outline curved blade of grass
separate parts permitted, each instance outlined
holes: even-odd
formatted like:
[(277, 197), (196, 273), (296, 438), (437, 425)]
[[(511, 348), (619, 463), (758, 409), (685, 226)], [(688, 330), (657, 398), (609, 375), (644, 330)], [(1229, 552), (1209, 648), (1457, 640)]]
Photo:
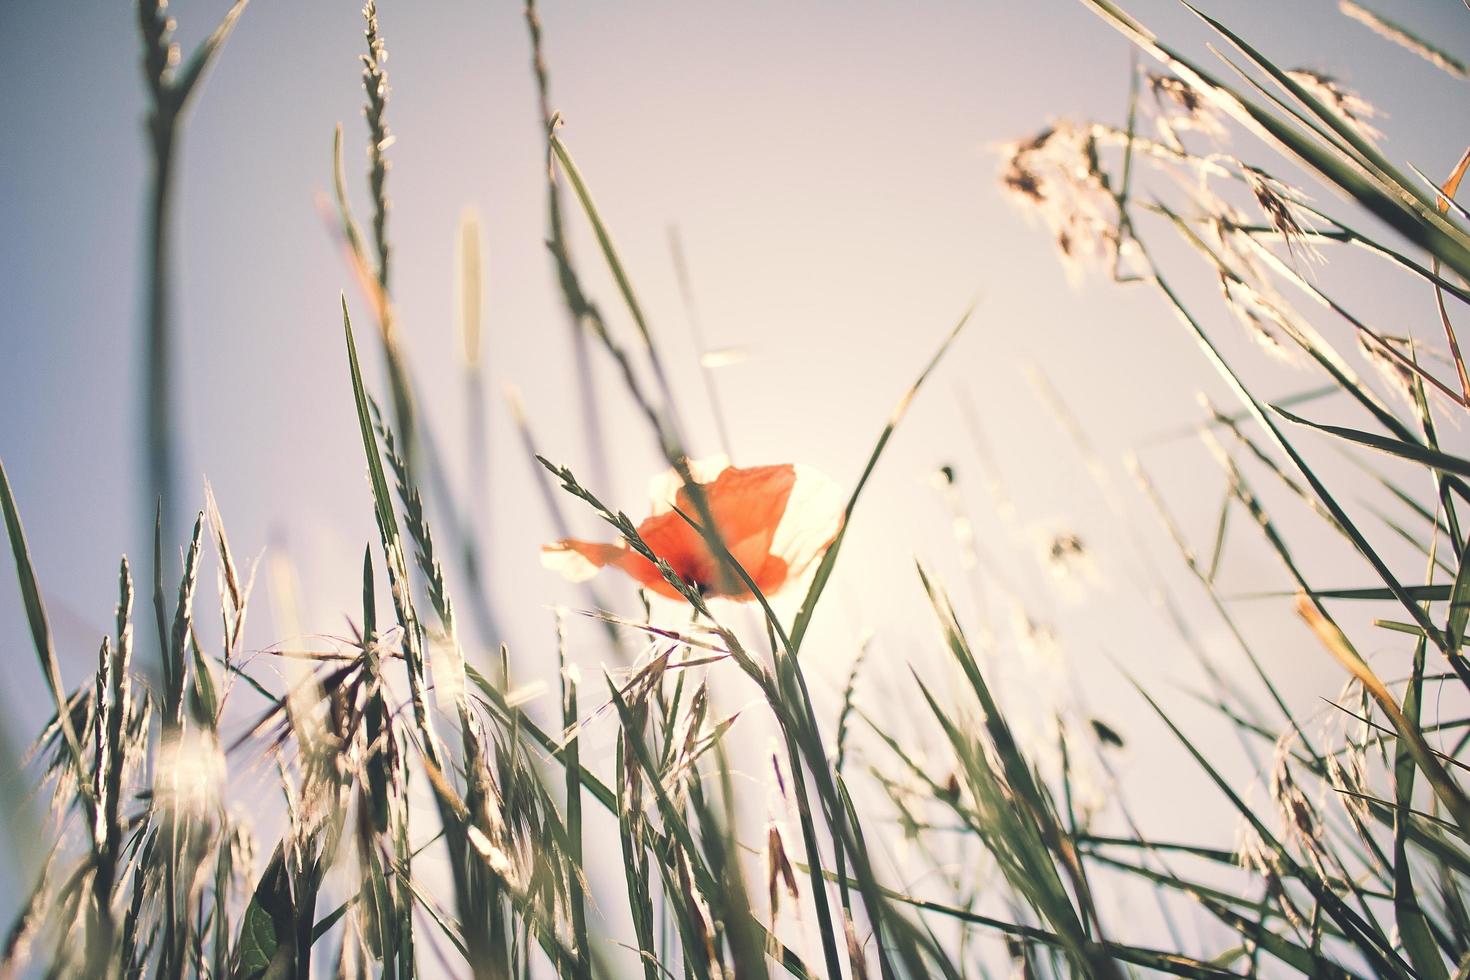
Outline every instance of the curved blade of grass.
[(819, 564), (793, 623), (790, 637), (792, 652), (798, 652), (818, 603), (831, 575), (859, 498), (889, 440), (920, 388), (937, 366), (973, 313), (973, 305), (950, 332), (913, 384), (900, 400), (880, 435), (844, 510), (843, 525)]
[[(1393, 897), (1396, 921), (1405, 950), (1418, 973), (1430, 980), (1447, 980), (1448, 975), (1434, 941), (1424, 912), (1416, 898), (1413, 871), (1406, 850), (1408, 812), (1412, 806), (1415, 766), (1413, 753), (1407, 740), (1401, 738), (1396, 742), (1394, 766), (1395, 823), (1393, 841)], [(1406, 722), (1418, 729), (1426, 644), (1422, 637), (1416, 645), (1412, 670), (1413, 674), (1405, 694), (1403, 708)]]
[(1321, 907), (1343, 930), (1347, 938), (1357, 947), (1380, 974), (1407, 979), (1411, 974), (1394, 949), (1392, 943), (1343, 902), (1314, 872), (1298, 863), (1272, 833), (1253, 809), (1237, 792), (1229, 780), (1220, 773), (1184, 734), (1158, 704), (1135, 680), (1133, 686), (1250, 826), (1264, 845), (1273, 851), (1284, 872), (1299, 880), (1315, 898)]
[[(32, 639), (43, 673), (57, 709), (57, 717), (78, 776), (78, 787), (89, 808), (93, 805), (90, 781), (86, 779), (81, 744), (74, 726), (48, 620), (37, 582), (27, 542), (10, 483), (2, 461), (0, 461), (0, 504), (16, 567), (18, 581)], [(88, 820), (89, 826), (94, 825), (96, 820)]]
[[(1183, 5), (1208, 25), (1315, 116), (1333, 132), (1330, 138), (1338, 148), (1345, 146), (1368, 168), (1402, 186), (1407, 184), (1378, 149), (1338, 113), (1328, 107), (1285, 71), (1279, 68), (1251, 45), (1221, 23), (1208, 16), (1186, 0), (1182, 0)], [(1305, 123), (1309, 123), (1278, 100), (1273, 99), (1279, 108)]]
[(585, 181), (560, 138), (552, 131), (549, 140), (552, 152), (571, 182), (574, 191), (588, 218), (599, 246), (642, 339), (649, 349), (653, 348), (651, 333), (640, 303), (621, 262), (609, 231), (602, 220)]
[[(1183, 0), (1184, 5), (1229, 42), (1333, 131), (1338, 140), (1346, 144), (1389, 199), (1412, 214), (1427, 228), (1443, 233), (1463, 252), (1470, 244), (1462, 230), (1443, 220), (1434, 204), (1414, 182), (1410, 181), (1351, 123), (1325, 105), (1298, 82), (1225, 26)], [(1274, 99), (1286, 112), (1291, 110)]]
[(354, 401), (368, 469), (371, 492), (396, 612), (404, 631), (404, 653), (415, 722), (423, 736), (423, 750), (429, 762), (440, 768), (439, 745), (427, 707), (425, 667), (421, 628), (413, 604), (405, 550), (374, 429), (344, 293), (341, 304)]
[[(1435, 277), (1434, 288), (1435, 303), (1461, 384), (1463, 398), (1470, 403), (1470, 375), (1467, 371), (1458, 343), (1457, 337), (1444, 302), (1444, 292), (1439, 283), (1440, 259), (1436, 256), (1431, 258), (1432, 271)], [(1470, 149), (1468, 147), (1441, 188), (1442, 195), (1437, 202), (1440, 212), (1447, 211), (1470, 164)]]
[(1198, 900), (1206, 909), (1246, 938), (1257, 943), (1272, 956), (1308, 977), (1338, 980), (1358, 980), (1358, 975), (1326, 959), (1316, 950), (1299, 945), (1274, 931), (1261, 922), (1239, 914), (1222, 904), (1201, 895)]
[[(628, 310), (637, 328), (664, 399), (665, 411), (673, 430), (674, 442), (683, 443), (678, 434), (679, 428), (671, 386), (657, 351), (647, 319), (608, 230), (591, 196), (590, 190), (563, 143), (555, 132), (556, 121), (553, 121), (553, 128), (549, 136), (549, 143), (553, 154), (567, 176), (592, 228), (600, 249)], [(665, 436), (663, 440), (666, 444), (670, 441)]]
[(1364, 171), (1351, 157), (1308, 136), (1284, 120), (1250, 102), (1212, 76), (1209, 72), (1161, 42), (1154, 34), (1110, 0), (1080, 0), (1129, 39), (1221, 105), (1225, 111), (1263, 139), (1308, 166), (1407, 237), (1436, 254), (1460, 274), (1470, 276), (1470, 248), (1463, 235), (1405, 187), (1386, 188), (1377, 176)]
[[(965, 909), (925, 899), (883, 887), (884, 897), (920, 910), (1058, 949), (1065, 948), (1065, 941), (1061, 936), (1044, 929), (1006, 921)], [(1235, 973), (1189, 957), (1167, 951), (1108, 941), (1100, 944), (1108, 955), (1120, 960), (1171, 975), (1196, 978), (1217, 978), (1238, 977)], [(849, 879), (846, 885), (853, 887), (858, 883)]]
[(1140, 255), (1153, 271), (1151, 277), (1183, 324), (1195, 338), (1203, 353), (1255, 421), (1267, 434), (1278, 450), (1285, 454), (1353, 544), (1418, 625), (1423, 628), (1437, 648), (1445, 653), (1465, 684), (1470, 687), (1470, 669), (1449, 652), (1445, 639), (1424, 610), (1404, 593), (1404, 587), (1279, 428), (1267, 414), (1266, 406), (1253, 395), (1224, 357), (1201, 325), (1158, 271), (1142, 241), (1137, 241)]
[[(1401, 594), (1385, 587), (1325, 589), (1311, 588), (1305, 591), (1318, 598), (1353, 600), (1399, 600)], [(1448, 585), (1402, 586), (1402, 594), (1416, 601), (1428, 602), (1445, 601), (1452, 596), (1452, 587)], [(1248, 593), (1229, 597), (1240, 600), (1274, 598), (1282, 598), (1298, 594), (1298, 590)]]
[(1315, 422), (1302, 418), (1279, 406), (1272, 404), (1271, 409), (1289, 421), (1316, 429), (1382, 452), (1431, 466), (1435, 469), (1465, 477), (1470, 477), (1470, 461), (1423, 445), (1366, 432), (1352, 428)]
[(402, 545), (399, 528), (374, 431), (346, 302), (343, 295), (341, 302), (355, 408), (366, 458), (375, 514), (386, 547), (402, 552)]
[(248, 1), (236, 0), (213, 31), (195, 50), (173, 83), (174, 97), (179, 110), (183, 108), (194, 93), (199, 80), (234, 28)]
[(1298, 604), (1298, 612), (1333, 656), (1362, 683), (1389, 719), (1412, 755), (1414, 761), (1424, 773), (1436, 795), (1454, 818), (1462, 836), (1470, 841), (1470, 800), (1439, 762), (1416, 725), (1409, 721), (1388, 689), (1356, 651), (1340, 628), (1326, 618), (1314, 604), (1304, 598)]

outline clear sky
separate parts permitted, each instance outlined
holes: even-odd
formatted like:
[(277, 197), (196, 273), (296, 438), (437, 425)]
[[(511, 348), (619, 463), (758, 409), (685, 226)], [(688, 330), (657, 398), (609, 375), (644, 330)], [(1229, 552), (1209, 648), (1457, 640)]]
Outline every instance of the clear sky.
[[(1196, 708), (1171, 685), (1199, 680), (1149, 602), (1133, 537), (1172, 579), (1211, 647), (1230, 652), (1119, 464), (1125, 451), (1198, 417), (1197, 390), (1224, 401), (1225, 390), (1153, 295), (1091, 279), (1070, 287), (1045, 233), (999, 192), (995, 146), (1065, 116), (1122, 123), (1128, 87), (1128, 45), (1079, 3), (549, 3), (543, 12), (555, 108), (649, 312), (698, 450), (718, 448), (668, 250), (668, 227), (678, 226), (709, 345), (742, 349), (747, 359), (716, 372), (738, 462), (805, 461), (850, 485), (898, 397), (960, 314), (979, 298), (972, 324), (905, 422), (857, 514), (835, 593), (819, 625), (819, 701), (830, 704), (860, 634), (875, 631), (876, 677), (899, 685), (933, 637), (911, 562), (917, 555), (964, 593), (945, 502), (928, 481), (938, 464), (953, 463), (984, 548), (1018, 584), (1034, 617), (1049, 624), (1093, 711), (1126, 731), (1135, 802), (1175, 829), (1194, 815), (1170, 810), (1178, 784), (1152, 779), (1164, 765), (1197, 779), (1150, 722), (1110, 661), (1115, 660), (1189, 716)], [(333, 126), (346, 126), (348, 180), (359, 217), (367, 214), (358, 3), (254, 0), (208, 78), (183, 130), (175, 281), (184, 475), (196, 507), (207, 474), (241, 554), (283, 543), (299, 569), (308, 631), (340, 634), (360, 599), (360, 553), (374, 533), (347, 380), (337, 299), (343, 288), (369, 339), (368, 315), (315, 203), (330, 187)], [(141, 549), (138, 434), (144, 93), (131, 3), (6, 3), (0, 21), (0, 449), (21, 506), (69, 682), (83, 678), (111, 616), (118, 554)], [(483, 220), (492, 487), (477, 503), (493, 599), (521, 673), (552, 679), (551, 603), (579, 604), (579, 593), (538, 567), (537, 546), (554, 536), (497, 392), (516, 384), (546, 456), (590, 473), (590, 455), (576, 415), (568, 334), (543, 243), (545, 156), (519, 3), (384, 0), (379, 14), (389, 53), (395, 299), (414, 370), (458, 484), (466, 480), (464, 398), (454, 315), (456, 226), (466, 206)], [(1325, 2), (1211, 4), (1209, 9), (1278, 60), (1335, 74), (1385, 109), (1389, 156), (1442, 175), (1466, 140), (1466, 86), (1376, 38)], [(11, 739), (27, 739), (43, 713), (43, 690), (9, 571), (0, 573), (0, 702)], [(604, 357), (597, 361), (614, 474), (600, 495), (637, 517), (657, 459)], [(1302, 705), (1337, 691), (1340, 677), (1278, 602), (1242, 614)], [(1207, 541), (1219, 502), (1219, 475), (1193, 443), (1145, 453), (1192, 537)], [(1075, 530), (1093, 550), (1098, 578), (1073, 600), (1047, 592), (1035, 551), (1052, 530)], [(1124, 504), (1119, 521), (1040, 398), (1026, 368), (1040, 371), (1080, 418)], [(1413, 284), (1377, 275), (1341, 286), (1363, 310), (1425, 317), (1384, 327), (1433, 337), (1432, 306)], [(1462, 55), (1470, 53), (1470, 13), (1459, 2), (1377, 2), (1376, 8)], [(959, 407), (961, 395), (973, 401), (1018, 514), (1015, 529), (995, 517)], [(1216, 315), (1223, 340), (1271, 398), (1318, 384), (1317, 377), (1271, 364)], [(1204, 27), (1177, 3), (1137, 0), (1131, 11), (1200, 59), (1210, 59)], [(1274, 560), (1247, 537), (1222, 573), (1232, 591), (1285, 587)], [(575, 210), (576, 251), (617, 331), (632, 335)], [(1332, 586), (1366, 584), (1367, 569), (1330, 541), (1310, 562)], [(173, 6), (187, 48), (217, 20), (225, 3), (181, 0)], [(263, 576), (248, 645), (276, 641)], [(1239, 133), (1232, 149), (1288, 176), (1292, 169)], [(582, 664), (596, 668), (595, 631), (578, 627)], [(1320, 326), (1349, 351), (1352, 337), (1330, 320)], [(1324, 191), (1308, 187), (1318, 203), (1352, 213)]]

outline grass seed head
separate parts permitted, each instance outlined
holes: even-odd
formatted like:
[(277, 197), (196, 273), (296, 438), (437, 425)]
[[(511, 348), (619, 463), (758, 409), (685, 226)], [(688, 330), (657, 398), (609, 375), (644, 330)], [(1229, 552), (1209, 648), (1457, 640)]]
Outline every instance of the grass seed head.
[(1288, 326), (1284, 314), (1274, 301), (1250, 283), (1223, 269), (1218, 274), (1223, 297), (1229, 310), (1263, 350), (1285, 363), (1297, 363), (1297, 358), (1287, 336)]
[(1380, 140), (1383, 134), (1372, 125), (1369, 120), (1382, 117), (1383, 113), (1355, 91), (1345, 87), (1336, 78), (1308, 69), (1296, 69), (1285, 73), (1338, 115), (1361, 135), (1370, 140)]
[(1088, 263), (1108, 267), (1117, 251), (1116, 204), (1104, 181), (1097, 157), (1097, 146), (1089, 129), (1063, 120), (1026, 141), (1004, 146), (1001, 185), (1027, 212), (1038, 215), (1050, 231), (1067, 267), (1073, 271)]
[(1165, 143), (1178, 149), (1184, 149), (1179, 133), (1183, 131), (1195, 131), (1216, 140), (1224, 139), (1226, 132), (1215, 110), (1199, 91), (1183, 79), (1170, 75), (1147, 73), (1148, 86), (1154, 98), (1157, 126)]
[(1301, 256), (1311, 262), (1322, 262), (1321, 257), (1312, 240), (1313, 233), (1310, 218), (1302, 209), (1305, 199), (1301, 192), (1285, 184), (1258, 168), (1242, 164), (1241, 171), (1262, 213), (1273, 228), (1284, 240), (1292, 257)]

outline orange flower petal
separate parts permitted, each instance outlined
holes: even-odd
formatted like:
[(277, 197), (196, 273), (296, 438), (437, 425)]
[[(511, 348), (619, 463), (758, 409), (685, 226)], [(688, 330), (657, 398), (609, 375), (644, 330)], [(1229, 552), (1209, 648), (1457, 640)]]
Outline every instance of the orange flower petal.
[[(770, 595), (801, 576), (834, 539), (842, 524), (842, 497), (835, 485), (811, 468), (786, 464), (741, 468), (726, 466), (721, 460), (690, 464), (724, 545), (763, 594)], [(723, 568), (701, 536), (673, 507), (697, 522), (700, 515), (688, 490), (666, 476), (654, 484), (654, 494), (662, 496), (651, 516), (638, 525), (638, 536), (680, 576), (708, 595), (747, 601), (754, 597), (735, 572)], [(543, 563), (574, 580), (584, 580), (602, 567), (615, 565), (646, 588), (673, 599), (680, 595), (664, 581), (656, 566), (626, 546), (567, 540), (543, 548)]]
[(542, 566), (561, 574), (570, 581), (579, 582), (589, 580), (604, 566), (621, 563), (628, 550), (625, 546), (582, 541), (573, 539), (564, 539), (553, 544), (543, 546), (541, 554)]
[[(649, 482), (650, 515), (654, 516), (668, 512), (676, 505), (679, 495), (684, 489), (683, 479), (675, 468), (669, 468)], [(728, 456), (716, 455), (686, 462), (692, 479), (701, 486), (714, 483), (721, 474), (731, 468)]]

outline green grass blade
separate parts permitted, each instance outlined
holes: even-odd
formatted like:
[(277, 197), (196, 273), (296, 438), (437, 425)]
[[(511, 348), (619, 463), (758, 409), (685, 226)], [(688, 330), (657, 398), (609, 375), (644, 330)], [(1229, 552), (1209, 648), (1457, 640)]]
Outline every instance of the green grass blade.
[[(1433, 939), (1425, 914), (1416, 897), (1412, 869), (1406, 849), (1408, 812), (1412, 807), (1416, 765), (1407, 740), (1399, 739), (1396, 744), (1393, 773), (1396, 815), (1393, 842), (1393, 897), (1396, 923), (1406, 952), (1417, 972), (1428, 980), (1447, 980), (1448, 974)], [(1421, 638), (1415, 648), (1412, 677), (1404, 697), (1403, 709), (1406, 720), (1415, 726), (1419, 725), (1426, 642)]]
[(1335, 920), (1348, 938), (1383, 975), (1407, 979), (1412, 975), (1397, 954), (1388, 938), (1380, 934), (1351, 909), (1309, 869), (1304, 868), (1295, 861), (1261, 820), (1253, 809), (1183, 733), (1150, 695), (1134, 682), (1134, 686), (1152, 709), (1247, 822), (1265, 845), (1274, 851), (1284, 870), (1303, 883), (1322, 907), (1324, 912)]
[(790, 635), (792, 652), (798, 652), (813, 615), (834, 568), (853, 513), (863, 490), (889, 440), (920, 388), (937, 366), (973, 313), (973, 307), (960, 318), (918, 377), (901, 399), (881, 433), (845, 508), (842, 528), (824, 555), (815, 572), (812, 581), (795, 617)]
[(1467, 622), (1470, 622), (1470, 544), (1459, 557), (1459, 564), (1454, 583), (1449, 596), (1450, 604), (1446, 626), (1446, 636), (1449, 647), (1452, 651), (1458, 651), (1464, 643)]
[(372, 416), (363, 381), (345, 296), (340, 299), (355, 407), (367, 465), (375, 515), (383, 547), (395, 608), (404, 631), (404, 651), (416, 724), (423, 735), (423, 748), (430, 762), (438, 765), (438, 745), (427, 706), (425, 669), (421, 628), (414, 610), (404, 545), (372, 422)]
[(1156, 35), (1110, 0), (1081, 0), (1134, 43), (1166, 65), (1187, 82), (1213, 97), (1227, 112), (1258, 135), (1314, 171), (1410, 239), (1426, 248), (1462, 275), (1470, 277), (1470, 249), (1463, 234), (1449, 225), (1408, 188), (1386, 188), (1375, 176), (1367, 173), (1339, 150), (1306, 135), (1286, 121), (1247, 100), (1199, 66), (1160, 41)]
[(195, 50), (178, 75), (173, 85), (177, 105), (181, 110), (192, 97), (203, 74), (233, 30), (248, 1), (244, 0), (235, 0), (218, 25)]
[(4, 465), (0, 461), (0, 504), (15, 563), (19, 586), (33, 643), (43, 674), (57, 709), (57, 717), (77, 774), (79, 788), (88, 804), (92, 805), (90, 783), (86, 776), (81, 742), (73, 724), (66, 691), (49, 624), (40, 592), (21, 520)]
[[(569, 879), (573, 948), (576, 952), (575, 974), (581, 980), (590, 980), (591, 974), (588, 952), (590, 948), (586, 918), (586, 906), (582, 880), (583, 855), (582, 788), (582, 769), (580, 759), (580, 733), (566, 740), (563, 758), (566, 808), (565, 821), (569, 844), (568, 855), (573, 863)], [(558, 635), (563, 731), (573, 731), (578, 722), (577, 686), (574, 677), (569, 676), (565, 658), (565, 635), (558, 629)]]
[(1272, 410), (1289, 421), (1337, 436), (1342, 439), (1372, 448), (1384, 453), (1424, 464), (1441, 471), (1463, 477), (1470, 477), (1470, 461), (1417, 443), (1408, 442), (1347, 427), (1315, 422), (1302, 418), (1279, 406), (1272, 405)]

